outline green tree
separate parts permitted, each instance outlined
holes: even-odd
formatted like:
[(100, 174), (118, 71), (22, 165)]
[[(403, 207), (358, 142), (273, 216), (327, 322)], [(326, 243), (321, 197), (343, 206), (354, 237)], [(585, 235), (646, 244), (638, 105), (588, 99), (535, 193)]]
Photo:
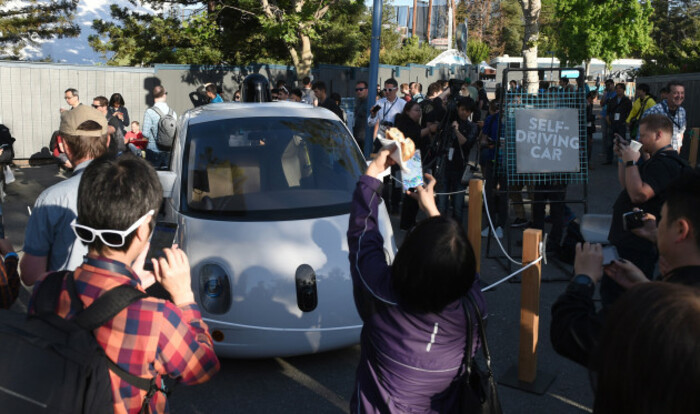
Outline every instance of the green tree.
[(490, 47), (484, 42), (480, 40), (476, 39), (469, 39), (467, 45), (467, 55), (473, 64), (478, 65), (482, 61), (488, 61), (490, 52)]
[(21, 49), (28, 45), (35, 45), (41, 40), (54, 38), (75, 37), (80, 34), (80, 29), (73, 21), (73, 14), (77, 5), (77, 1), (65, 0), (24, 2), (7, 5), (13, 1), (0, 0), (0, 57), (14, 59), (18, 59)]
[[(414, 36), (404, 39), (399, 31), (396, 21), (394, 8), (390, 0), (384, 0), (383, 4), (382, 23), (382, 28), (380, 40), (380, 51), (379, 62), (382, 64), (403, 66), (409, 63), (423, 64), (427, 63), (438, 55), (440, 51), (432, 47), (426, 42), (421, 43), (417, 36)], [(367, 27), (364, 32), (365, 36), (363, 39), (363, 50), (351, 64), (355, 66), (364, 67), (369, 65), (370, 57), (370, 43), (371, 27)], [(371, 9), (366, 12), (364, 19), (366, 21), (371, 21), (372, 10)]]
[(113, 65), (141, 66), (156, 63), (181, 63), (216, 64), (221, 62), (222, 55), (217, 34), (217, 23), (203, 13), (192, 14), (182, 22), (175, 14), (140, 14), (112, 4), (111, 15), (115, 21), (109, 22), (95, 20), (92, 27), (99, 35), (91, 35), (88, 39), (92, 48), (108, 59), (108, 64)]
[(557, 4), (557, 12), (556, 31), (557, 35), (556, 50), (558, 56), (563, 62), (579, 63), (595, 57), (599, 58), (610, 65), (613, 60), (624, 57), (641, 56), (651, 45), (651, 25), (649, 20), (652, 10), (649, 1), (627, 0), (605, 1), (573, 0), (559, 0)]
[(411, 37), (404, 40), (402, 47), (391, 49), (384, 49), (380, 55), (380, 63), (392, 65), (397, 65), (404, 66), (410, 63), (423, 64), (427, 63), (439, 55), (440, 51), (427, 44), (427, 42), (420, 43), (418, 37)]
[[(294, 64), (300, 77), (306, 75), (315, 61), (338, 64), (350, 62), (358, 56), (370, 39), (361, 33), (368, 30), (362, 20), (366, 8), (360, 0), (297, 0), (291, 1), (241, 0), (203, 1), (181, 0), (152, 0), (147, 3), (161, 12), (156, 15), (138, 14), (125, 8), (112, 7), (112, 21), (107, 22), (96, 20), (93, 24), (99, 35), (90, 38), (92, 48), (110, 57), (110, 64), (190, 63), (199, 64), (222, 63), (228, 64), (269, 63)], [(165, 4), (191, 6), (200, 4), (201, 8), (190, 14), (162, 12)], [(315, 53), (322, 60), (314, 60)]]
[(501, 22), (500, 20), (501, 29), (499, 38), (500, 46), (503, 54), (507, 54), (513, 56), (517, 56), (521, 54), (522, 44), (522, 39), (524, 35), (523, 16), (522, 9), (517, 0), (501, 0), (500, 4)]
[(651, 19), (653, 26), (651, 36), (653, 40), (652, 44), (645, 56), (645, 62), (639, 73), (641, 75), (648, 75), (683, 72), (700, 72), (700, 1), (694, 0), (678, 0), (674, 1), (662, 0), (655, 0), (651, 2), (654, 10)]

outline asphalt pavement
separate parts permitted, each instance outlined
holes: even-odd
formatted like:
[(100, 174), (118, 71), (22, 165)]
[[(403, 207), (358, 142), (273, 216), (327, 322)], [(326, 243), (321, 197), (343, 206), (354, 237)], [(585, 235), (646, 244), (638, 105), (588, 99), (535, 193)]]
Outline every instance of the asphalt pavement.
[[(222, 359), (220, 372), (208, 383), (192, 387), (181, 386), (176, 388), (170, 398), (172, 413), (201, 413), (240, 412), (263, 413), (281, 412), (290, 413), (347, 413), (354, 380), (356, 365), (359, 359), (359, 345), (344, 349), (307, 356), (253, 360)], [(539, 395), (500, 385), (499, 392), (505, 413), (573, 413), (592, 412), (593, 395), (587, 370), (555, 353), (549, 341), (550, 309), (557, 297), (566, 287), (566, 281), (571, 277), (572, 267), (551, 259), (542, 269), (539, 340), (537, 347), (537, 362), (539, 371), (555, 376), (554, 381), (544, 394)], [(507, 370), (517, 364), (519, 333), (521, 283), (505, 283), (486, 293), (488, 308), (488, 336), (496, 379), (503, 377)], [(14, 168), (17, 181), (7, 186), (3, 210), (7, 236), (19, 251), (24, 241), (24, 230), (28, 217), (28, 208), (44, 188), (65, 178), (56, 165), (26, 166)], [(589, 173), (588, 212), (609, 214), (620, 187), (617, 182), (615, 166), (602, 166), (599, 154), (601, 141), (596, 140), (594, 145), (593, 168)], [(486, 255), (486, 239), (482, 239), (482, 279), (485, 286), (509, 274), (502, 259), (490, 258)], [(584, 199), (583, 185), (570, 185), (566, 199)], [(522, 238), (522, 229), (511, 229), (513, 254), (520, 254), (517, 240)], [(579, 218), (583, 213), (583, 204), (571, 204), (571, 208)], [(20, 310), (29, 293), (25, 292), (14, 310)], [(498, 256), (498, 248), (493, 242), (488, 256)]]

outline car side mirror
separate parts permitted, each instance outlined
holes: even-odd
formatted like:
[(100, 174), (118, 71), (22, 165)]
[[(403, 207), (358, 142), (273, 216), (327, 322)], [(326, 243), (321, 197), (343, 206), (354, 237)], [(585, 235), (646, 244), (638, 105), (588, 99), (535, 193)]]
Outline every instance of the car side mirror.
[(177, 178), (177, 174), (172, 171), (157, 171), (158, 177), (160, 181), (163, 191), (163, 198), (171, 198), (174, 185)]

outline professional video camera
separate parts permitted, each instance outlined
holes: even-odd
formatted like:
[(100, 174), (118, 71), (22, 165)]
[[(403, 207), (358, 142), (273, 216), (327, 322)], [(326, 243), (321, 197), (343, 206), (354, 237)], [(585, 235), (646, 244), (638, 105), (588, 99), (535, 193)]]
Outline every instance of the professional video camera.
[(449, 82), (450, 95), (447, 99), (447, 111), (440, 123), (437, 134), (430, 146), (424, 159), (423, 166), (425, 170), (431, 170), (431, 173), (437, 181), (443, 174), (449, 149), (453, 146), (453, 141), (456, 137), (454, 130), (451, 125), (457, 118), (457, 109), (460, 96), (460, 91), (464, 81), (456, 79), (450, 79)]

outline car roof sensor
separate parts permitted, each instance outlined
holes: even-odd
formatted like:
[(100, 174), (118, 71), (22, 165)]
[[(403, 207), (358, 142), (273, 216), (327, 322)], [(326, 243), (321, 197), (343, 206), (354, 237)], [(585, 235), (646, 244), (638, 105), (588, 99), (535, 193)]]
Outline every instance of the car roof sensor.
[(271, 98), (268, 80), (262, 75), (257, 73), (248, 75), (244, 80), (241, 89), (241, 94), (242, 102), (271, 102)]

